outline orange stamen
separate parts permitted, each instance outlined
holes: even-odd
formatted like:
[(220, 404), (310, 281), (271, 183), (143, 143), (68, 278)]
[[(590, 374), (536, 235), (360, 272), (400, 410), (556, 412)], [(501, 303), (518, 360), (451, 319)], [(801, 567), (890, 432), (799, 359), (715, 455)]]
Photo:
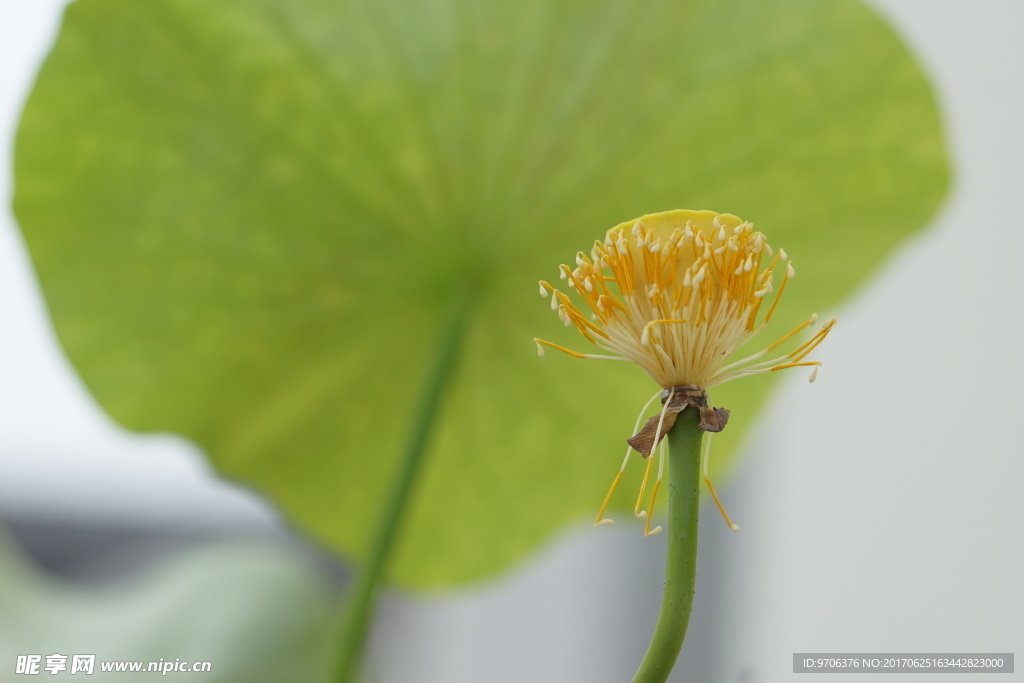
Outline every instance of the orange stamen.
[(782, 296), (784, 290), (789, 280), (788, 267), (787, 271), (783, 279), (783, 281), (773, 301), (772, 305), (766, 315), (764, 321), (766, 324), (770, 320), (772, 315)]
[(647, 510), (645, 525), (645, 537), (651, 535), (651, 521), (657, 493), (660, 486), (661, 481), (660, 479), (656, 481), (652, 490), (651, 496)]
[(541, 339), (535, 338), (533, 341), (538, 344), (542, 344), (556, 349), (576, 358), (587, 358), (587, 355), (574, 351), (567, 348)]
[(621, 469), (614, 479), (612, 484), (601, 506), (595, 521), (595, 526), (603, 524), (612, 524), (613, 520), (604, 520), (603, 516), (611, 499), (613, 494), (617, 487), (625, 471)]

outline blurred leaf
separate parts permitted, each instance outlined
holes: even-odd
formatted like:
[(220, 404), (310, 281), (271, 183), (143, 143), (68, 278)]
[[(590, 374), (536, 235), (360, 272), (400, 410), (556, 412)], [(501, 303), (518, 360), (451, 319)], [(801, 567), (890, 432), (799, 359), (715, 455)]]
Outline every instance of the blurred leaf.
[(92, 681), (127, 680), (124, 672), (101, 673), (101, 661), (154, 661), (211, 662), (211, 671), (202, 675), (210, 683), (301, 683), (318, 679), (325, 662), (330, 596), (326, 581), (310, 565), (272, 547), (249, 544), (227, 544), (190, 551), (130, 579), (93, 587), (70, 584), (38, 573), (19, 556), (6, 537), (0, 533), (0, 661), (5, 672), (13, 672), (17, 655), (41, 654), (43, 667), (49, 654), (68, 655), (66, 676), (71, 670), (71, 654), (97, 656)]
[[(393, 578), (410, 586), (470, 580), (509, 565), (569, 521), (594, 513), (614, 472), (637, 410), (654, 388), (639, 368), (534, 355), (534, 335), (581, 347), (536, 294), (536, 284), (619, 221), (676, 207), (740, 214), (789, 251), (799, 272), (776, 319), (780, 332), (813, 310), (834, 305), (933, 212), (948, 183), (940, 126), (928, 83), (897, 37), (865, 6), (851, 0), (652, 1), (500, 0), (149, 0), (80, 0), (73, 4), (26, 109), (17, 141), (15, 206), (62, 343), (96, 398), (119, 422), (135, 430), (171, 430), (203, 445), (221, 472), (270, 493), (304, 529), (340, 552), (358, 558), (375, 526), (451, 290), (474, 289), (479, 303), (393, 569)], [(737, 383), (714, 395), (734, 416), (715, 449), (725, 459), (770, 386), (767, 380)], [(620, 506), (631, 506), (633, 489), (624, 486)]]

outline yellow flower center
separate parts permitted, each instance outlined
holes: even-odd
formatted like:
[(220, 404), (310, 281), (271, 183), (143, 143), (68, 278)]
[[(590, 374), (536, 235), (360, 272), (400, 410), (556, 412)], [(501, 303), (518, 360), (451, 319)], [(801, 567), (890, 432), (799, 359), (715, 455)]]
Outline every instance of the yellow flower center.
[[(663, 388), (687, 385), (708, 388), (742, 375), (816, 363), (800, 362), (826, 336), (834, 321), (827, 323), (805, 346), (777, 361), (744, 368), (726, 364), (732, 353), (768, 323), (787, 284), (796, 274), (783, 249), (774, 254), (762, 233), (735, 216), (704, 211), (672, 211), (648, 216), (611, 228), (603, 242), (597, 241), (590, 256), (579, 252), (574, 269), (561, 265), (561, 277), (581, 296), (591, 315), (585, 315), (569, 296), (542, 280), (541, 295), (552, 296), (552, 305), (566, 325), (574, 325), (590, 342), (619, 355), (611, 357), (577, 353), (543, 340), (536, 340), (541, 355), (545, 344), (579, 357), (612, 358), (636, 362)], [(760, 323), (756, 320), (766, 298), (773, 292), (774, 268), (785, 260), (785, 271), (777, 292)], [(817, 321), (813, 317), (749, 361), (769, 352), (804, 327)]]

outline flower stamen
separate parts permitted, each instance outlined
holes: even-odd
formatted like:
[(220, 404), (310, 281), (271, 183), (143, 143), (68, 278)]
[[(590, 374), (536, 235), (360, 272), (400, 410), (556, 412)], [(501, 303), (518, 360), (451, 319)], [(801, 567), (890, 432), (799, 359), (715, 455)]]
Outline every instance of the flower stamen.
[(688, 321), (684, 319), (661, 319), (649, 321), (645, 326), (642, 333), (640, 344), (645, 345), (649, 342), (651, 335), (651, 331), (654, 325), (664, 324), (685, 323)]
[(793, 367), (819, 367), (823, 364), (820, 362), (808, 361), (806, 362), (795, 362), (770, 368), (772, 372), (776, 371)]
[[(817, 321), (817, 314), (812, 314), (810, 318), (797, 326), (785, 335), (767, 347), (749, 356), (731, 363), (720, 368), (720, 372), (725, 372), (741, 366), (746, 365), (752, 361), (762, 357), (784, 343), (807, 326), (814, 325)], [(777, 361), (768, 361), (769, 364), (779, 362)]]
[(594, 524), (595, 526), (602, 525), (614, 525), (614, 520), (610, 518), (604, 518), (603, 516), (612, 496), (618, 485), (624, 473), (626, 465), (628, 462), (628, 454), (627, 459), (623, 463), (622, 467), (616, 475), (610, 488), (601, 506)]
[[(633, 450), (631, 446), (627, 446), (626, 453), (619, 471), (614, 480), (601, 506), (594, 525), (613, 525), (615, 521), (603, 518), (604, 513), (618, 484), (621, 479), (626, 468), (631, 454)], [(663, 393), (659, 390), (645, 403), (637, 418), (633, 431), (635, 434), (639, 429), (643, 418), (651, 403)]]
[(538, 356), (545, 356), (542, 345), (557, 349), (575, 358), (594, 359), (622, 361), (627, 361), (631, 359), (618, 356), (614, 356), (594, 354), (584, 354), (553, 343), (536, 338), (533, 341), (537, 344)]
[(733, 523), (720, 500), (710, 479), (708, 472), (708, 464), (711, 446), (712, 434), (707, 433), (702, 460), (702, 472), (704, 481), (708, 488), (717, 507), (723, 518), (732, 531), (739, 531), (739, 526)]
[[(658, 491), (663, 478), (665, 462), (667, 458), (666, 453), (666, 442), (663, 441), (659, 450), (659, 465), (657, 478), (654, 484), (651, 495), (645, 518), (645, 537), (658, 534), (663, 530), (660, 525), (651, 530), (651, 521), (654, 507)], [(654, 454), (650, 455), (653, 459)]]
[[(638, 517), (646, 516), (645, 511), (641, 507), (652, 468), (656, 456), (652, 448), (642, 482), (638, 498), (635, 507), (634, 514)], [(663, 429), (665, 420), (665, 416), (671, 403), (675, 393), (675, 387), (671, 387), (667, 397), (663, 399), (663, 407), (661, 411), (657, 428), (655, 434), (653, 444), (657, 445), (663, 433)], [(656, 486), (652, 493), (652, 499), (656, 492), (657, 482)], [(658, 483), (661, 479), (661, 474), (659, 470)], [(649, 531), (649, 518), (647, 528)]]
[[(767, 324), (770, 320), (781, 298), (788, 281), (795, 277), (795, 271), (792, 266), (791, 262), (787, 262), (787, 268), (783, 280), (770, 308), (765, 317), (764, 323)], [(781, 249), (779, 251), (779, 255), (785, 258), (785, 251)]]
[(796, 327), (788, 333), (770, 345), (765, 350), (766, 352), (770, 352), (785, 342), (793, 336), (808, 326), (816, 324), (817, 320), (817, 314), (813, 314), (808, 319)]
[(801, 360), (805, 357), (819, 344), (824, 340), (835, 324), (836, 320), (833, 318), (823, 325), (821, 329), (807, 342), (803, 345), (787, 355), (795, 361)]
[(635, 506), (634, 515), (641, 519), (647, 516), (647, 511), (642, 506), (645, 495), (647, 485), (652, 469), (653, 463), (655, 459), (653, 452), (648, 458), (638, 497)]

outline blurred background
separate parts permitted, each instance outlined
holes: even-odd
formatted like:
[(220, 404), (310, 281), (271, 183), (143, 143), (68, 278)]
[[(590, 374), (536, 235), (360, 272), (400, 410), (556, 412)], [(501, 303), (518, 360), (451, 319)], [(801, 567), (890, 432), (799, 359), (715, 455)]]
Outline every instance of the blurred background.
[[(1020, 459), (1024, 328), (1024, 232), (1017, 226), (1017, 200), (1024, 180), (1020, 77), (1024, 6), (1014, 1), (876, 0), (873, 4), (907, 41), (933, 81), (946, 127), (954, 177), (951, 191), (929, 228), (898, 248), (855, 296), (831, 312), (840, 323), (817, 357), (825, 364), (813, 388), (801, 377), (788, 377), (745, 438), (741, 460), (719, 493), (742, 530), (731, 534), (711, 508), (703, 518), (695, 611), (681, 661), (671, 680), (761, 682), (790, 681), (793, 652), (1015, 652), (1024, 641), (1024, 465)], [(13, 680), (16, 654), (95, 653), (101, 659), (189, 658), (214, 662), (208, 680), (311, 680), (325, 659), (324, 636), (348, 573), (343, 566), (294, 531), (271, 502), (217, 477), (197, 446), (173, 435), (132, 435), (116, 427), (91, 397), (55, 340), (48, 314), (11, 211), (13, 137), (22, 106), (56, 33), (65, 3), (59, 0), (0, 3), (0, 185), (4, 198), (0, 235), (0, 681)], [(644, 651), (660, 596), (664, 544), (641, 538), (633, 527), (595, 530), (581, 521), (494, 579), (426, 594), (387, 590), (370, 640), (372, 680), (432, 683), (627, 681)]]

